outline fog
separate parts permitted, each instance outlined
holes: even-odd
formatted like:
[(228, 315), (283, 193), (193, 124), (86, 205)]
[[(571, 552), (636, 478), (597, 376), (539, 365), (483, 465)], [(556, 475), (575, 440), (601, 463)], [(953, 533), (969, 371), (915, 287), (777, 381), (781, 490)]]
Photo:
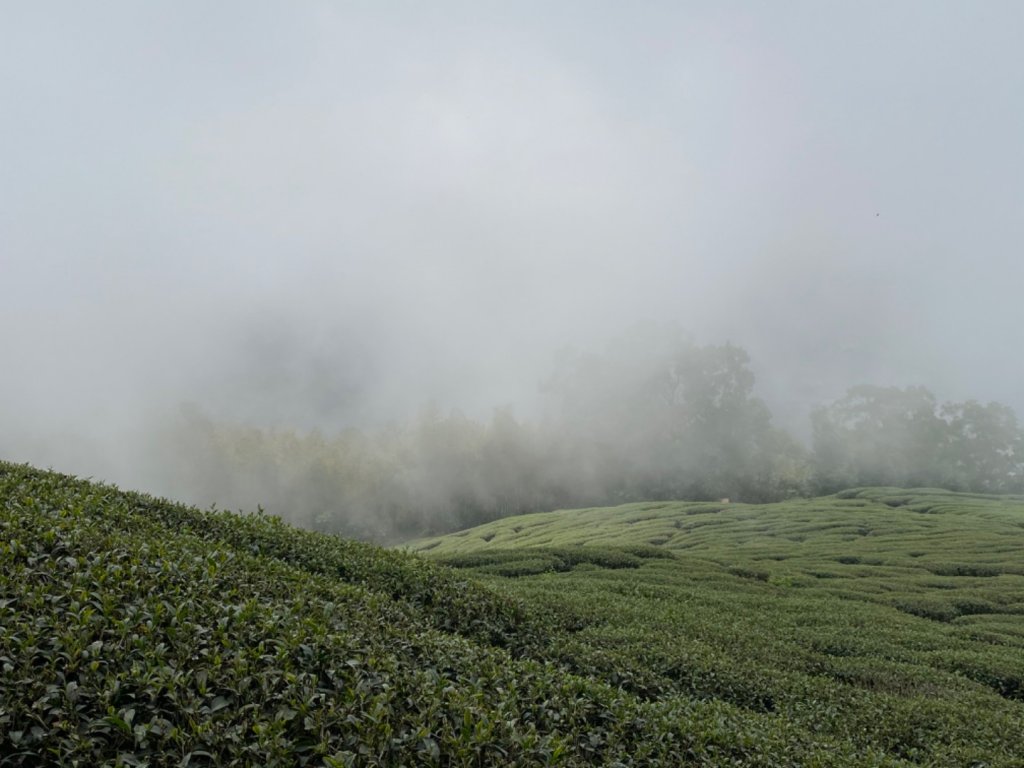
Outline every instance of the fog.
[(187, 403), (216, 423), (331, 433), (409, 421), (429, 402), (485, 420), (500, 405), (526, 419), (546, 408), (540, 385), (567, 349), (602, 350), (627, 329), (648, 323), (682, 329), (703, 345), (730, 342), (745, 349), (776, 423), (806, 439), (811, 410), (856, 384), (927, 385), (941, 398), (1003, 402), (1024, 413), (1020, 294), (1024, 283), (1024, 66), (1019, 41), (1024, 5), (1016, 2), (928, 2), (369, 3), (6, 3), (0, 12), (0, 455), (182, 498), (196, 495), (153, 468), (161, 431)]

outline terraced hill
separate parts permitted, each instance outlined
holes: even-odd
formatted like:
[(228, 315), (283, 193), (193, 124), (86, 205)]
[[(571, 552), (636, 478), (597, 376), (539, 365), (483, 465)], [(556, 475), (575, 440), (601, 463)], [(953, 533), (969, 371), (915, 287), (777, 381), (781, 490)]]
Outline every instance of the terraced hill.
[(804, 731), (878, 749), (891, 756), (926, 765), (1024, 765), (1024, 498), (956, 494), (937, 490), (859, 489), (830, 497), (767, 505), (661, 503), (547, 513), (506, 519), (448, 536), (413, 543), (410, 548), (485, 578), (549, 617), (572, 617), (579, 631), (564, 636), (554, 655), (562, 662), (642, 696), (724, 702)]
[[(955, 566), (947, 575), (888, 562), (872, 566), (863, 544), (859, 563), (829, 562), (839, 580), (807, 573), (811, 559), (758, 559), (768, 552), (752, 538), (746, 554), (679, 549), (621, 537), (621, 546), (573, 546), (567, 536), (554, 548), (498, 549), (475, 532), (454, 539), (463, 549), (450, 567), (411, 555), (290, 528), (272, 518), (203, 511), (32, 468), (0, 463), (0, 766), (401, 765), (1021, 765), (1023, 745), (1021, 593), (1024, 579), (1013, 567), (1012, 552), (983, 557), (978, 549), (1022, 521), (1018, 506), (981, 499), (972, 514), (951, 497), (949, 509), (923, 513), (876, 503), (870, 494), (843, 502), (857, 516), (877, 512), (936, 520), (983, 514), (987, 534), (962, 541), (957, 557), (944, 562), (933, 552), (906, 557), (914, 563)], [(957, 613), (923, 618), (893, 604), (882, 587), (901, 584), (919, 601), (948, 600)], [(820, 585), (876, 582), (879, 592)], [(521, 534), (540, 517), (502, 523)], [(620, 511), (580, 513), (593, 524)], [(978, 601), (970, 611), (957, 601), (974, 592)], [(705, 516), (725, 521), (742, 507)], [(435, 554), (457, 545), (432, 542)], [(964, 576), (963, 565), (989, 570)]]

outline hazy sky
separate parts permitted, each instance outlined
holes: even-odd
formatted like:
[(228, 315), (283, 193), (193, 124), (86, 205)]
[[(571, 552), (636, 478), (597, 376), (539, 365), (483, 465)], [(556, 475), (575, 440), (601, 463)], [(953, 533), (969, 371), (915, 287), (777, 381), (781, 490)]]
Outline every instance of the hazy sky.
[(154, 415), (189, 400), (224, 418), (331, 428), (404, 415), (428, 398), (473, 410), (511, 401), (528, 408), (557, 348), (597, 346), (635, 322), (678, 323), (703, 343), (734, 341), (750, 350), (763, 391), (783, 420), (858, 383), (926, 384), (944, 398), (997, 399), (1023, 410), (1024, 288), (1024, 3), (1016, 2), (351, 2), (0, 2), (0, 457), (125, 476), (131, 458), (99, 458), (126, 429), (138, 437)]

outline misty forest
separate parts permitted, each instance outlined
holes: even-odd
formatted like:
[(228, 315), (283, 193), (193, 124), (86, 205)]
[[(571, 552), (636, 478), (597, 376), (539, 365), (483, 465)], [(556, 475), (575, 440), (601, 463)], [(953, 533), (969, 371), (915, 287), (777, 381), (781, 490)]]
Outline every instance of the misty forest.
[(730, 344), (700, 346), (676, 333), (638, 329), (623, 335), (603, 353), (566, 353), (540, 385), (549, 407), (538, 420), (517, 419), (511, 407), (495, 409), (490, 419), (478, 420), (428, 404), (413, 421), (374, 430), (349, 429), (335, 434), (287, 429), (263, 429), (214, 420), (195, 407), (184, 407), (160, 448), (169, 451), (160, 464), (176, 473), (164, 483), (191, 491), (196, 502), (226, 501), (246, 510), (261, 506), (299, 526), (389, 543), (469, 527), (510, 515), (587, 506), (608, 506), (643, 500), (719, 500), (759, 503), (827, 493), (858, 486), (932, 487), (990, 493), (1024, 493), (1024, 433), (1012, 408), (998, 403), (939, 402), (926, 387), (851, 386), (844, 397), (814, 409), (809, 447), (774, 425), (769, 407), (755, 395), (755, 378), (746, 352)]
[(1024, 205), (1024, 4), (1015, 0), (767, 3), (748, 0), (352, 2), (348, 1), (0, 2), (0, 768), (467, 768), (500, 767), (1021, 768), (1024, 764)]

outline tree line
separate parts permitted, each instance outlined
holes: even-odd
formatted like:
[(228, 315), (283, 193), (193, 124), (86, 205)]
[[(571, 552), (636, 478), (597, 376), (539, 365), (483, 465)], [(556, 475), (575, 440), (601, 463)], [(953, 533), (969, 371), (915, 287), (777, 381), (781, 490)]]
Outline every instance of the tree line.
[(194, 408), (188, 409), (162, 442), (167, 485), (182, 489), (191, 501), (253, 508), (260, 505), (298, 525), (377, 541), (395, 541), (468, 527), (501, 517), (560, 508), (615, 504), (641, 500), (706, 499), (764, 502), (864, 485), (929, 486), (958, 490), (1003, 493), (1024, 491), (1024, 435), (1011, 408), (997, 403), (941, 403), (924, 387), (853, 386), (843, 397), (812, 412), (812, 444), (807, 447), (773, 424), (768, 406), (754, 394), (755, 379), (747, 353), (735, 345), (699, 345), (681, 335), (627, 335), (601, 353), (566, 353), (543, 384), (546, 412), (531, 420), (518, 419), (510, 408), (498, 408), (487, 421), (430, 405), (411, 423), (373, 430), (348, 430), (329, 435), (216, 423)]

